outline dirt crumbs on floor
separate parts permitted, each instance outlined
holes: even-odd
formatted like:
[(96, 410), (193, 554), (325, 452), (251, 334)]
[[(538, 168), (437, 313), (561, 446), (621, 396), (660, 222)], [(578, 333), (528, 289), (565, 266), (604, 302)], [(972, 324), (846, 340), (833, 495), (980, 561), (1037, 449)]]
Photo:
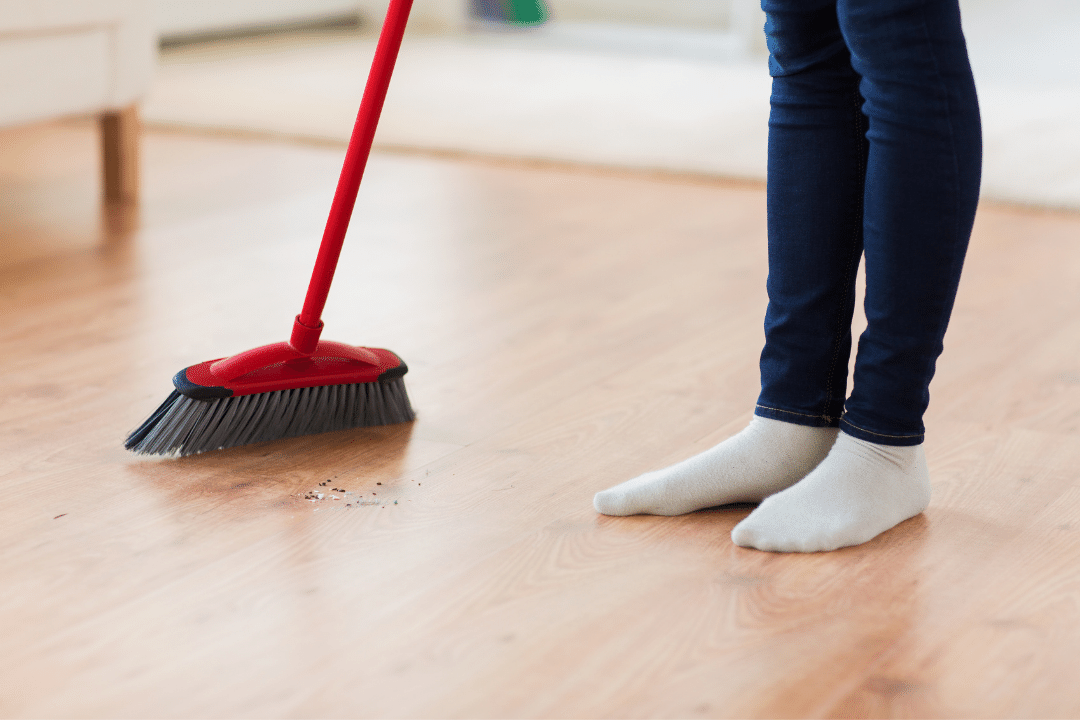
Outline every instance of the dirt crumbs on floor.
[[(333, 480), (322, 481), (316, 489), (296, 494), (302, 499), (316, 505), (316, 510), (325, 509), (336, 509), (340, 510), (364, 507), (376, 507), (385, 508), (389, 506), (398, 505), (398, 500), (380, 499), (375, 490), (359, 493), (340, 487), (340, 483)], [(376, 486), (382, 486), (382, 482), (377, 482)]]

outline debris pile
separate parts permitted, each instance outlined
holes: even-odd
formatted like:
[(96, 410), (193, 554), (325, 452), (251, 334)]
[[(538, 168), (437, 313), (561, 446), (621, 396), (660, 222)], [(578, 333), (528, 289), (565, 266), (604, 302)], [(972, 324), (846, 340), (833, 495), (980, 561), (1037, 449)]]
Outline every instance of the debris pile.
[[(378, 499), (376, 492), (372, 491), (370, 498), (340, 487), (329, 487), (332, 481), (327, 480), (320, 483), (318, 488), (306, 492), (298, 493), (297, 496), (306, 501), (319, 504), (329, 502), (338, 508), (348, 508), (366, 506), (375, 506), (386, 507), (388, 501)], [(392, 504), (397, 505), (398, 501), (393, 499)], [(381, 481), (375, 484), (381, 486)]]

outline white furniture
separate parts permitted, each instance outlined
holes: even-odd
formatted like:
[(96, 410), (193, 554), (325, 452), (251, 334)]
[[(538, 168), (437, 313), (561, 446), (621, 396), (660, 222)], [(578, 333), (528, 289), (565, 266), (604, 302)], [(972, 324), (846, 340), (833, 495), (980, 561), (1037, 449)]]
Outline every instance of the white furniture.
[(76, 115), (95, 114), (101, 121), (105, 200), (111, 202), (134, 202), (138, 194), (138, 116), (136, 103), (149, 86), (156, 59), (155, 39), (147, 0), (0, 0), (0, 126), (18, 125)]

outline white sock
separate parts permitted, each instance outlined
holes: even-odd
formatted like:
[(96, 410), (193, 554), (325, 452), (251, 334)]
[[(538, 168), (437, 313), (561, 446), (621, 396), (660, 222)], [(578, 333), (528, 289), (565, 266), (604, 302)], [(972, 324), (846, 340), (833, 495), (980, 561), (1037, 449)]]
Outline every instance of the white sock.
[(839, 432), (836, 428), (810, 427), (755, 416), (743, 431), (708, 450), (662, 470), (650, 472), (596, 494), (594, 508), (602, 514), (622, 516), (635, 514), (678, 515), (708, 507), (737, 502), (757, 502), (796, 483), (826, 457)]
[(827, 551), (866, 542), (903, 521), (924, 511), (929, 503), (931, 490), (928, 471), (922, 446), (885, 446), (864, 441), (842, 433), (824, 461), (801, 481), (786, 490), (768, 498), (732, 531), (732, 539), (737, 545), (778, 552), (808, 552)]

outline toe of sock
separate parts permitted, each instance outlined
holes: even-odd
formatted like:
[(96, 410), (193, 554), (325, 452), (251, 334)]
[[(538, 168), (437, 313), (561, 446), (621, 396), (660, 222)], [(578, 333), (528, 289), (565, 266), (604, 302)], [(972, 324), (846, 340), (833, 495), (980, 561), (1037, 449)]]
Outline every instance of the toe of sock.
[(820, 529), (816, 532), (808, 532), (808, 528), (798, 528), (798, 524), (776, 512), (776, 508), (766, 508), (764, 513), (760, 511), (764, 505), (734, 527), (731, 533), (732, 540), (737, 546), (771, 552), (794, 553), (807, 553), (829, 551), (848, 544), (840, 541), (827, 531)]
[(612, 516), (625, 516), (633, 513), (628, 511), (627, 504), (623, 493), (614, 492), (611, 490), (606, 490), (595, 494), (593, 502), (594, 508), (600, 514)]
[(769, 552), (795, 553), (802, 552), (814, 552), (830, 548), (815, 547), (804, 538), (784, 537), (750, 526), (745, 527), (738, 525), (732, 531), (731, 537), (734, 543), (741, 547)]
[(759, 528), (755, 527), (753, 523), (748, 522), (749, 517), (735, 526), (731, 532), (731, 539), (738, 546), (746, 548), (765, 549), (758, 546), (763, 539)]
[(609, 505), (605, 497), (605, 492), (599, 492), (594, 495), (593, 502), (593, 506), (597, 513), (608, 515), (613, 514), (609, 512)]

